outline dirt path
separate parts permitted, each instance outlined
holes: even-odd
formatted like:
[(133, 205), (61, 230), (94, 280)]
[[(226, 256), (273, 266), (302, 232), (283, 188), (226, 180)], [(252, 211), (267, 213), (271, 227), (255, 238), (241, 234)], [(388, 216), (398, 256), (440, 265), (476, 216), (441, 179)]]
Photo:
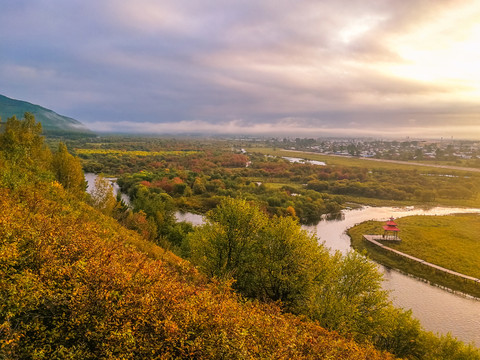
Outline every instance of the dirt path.
[(463, 279), (472, 281), (480, 284), (480, 279), (460, 273), (454, 271), (425, 261), (425, 260), (420, 259), (399, 251), (386, 246), (375, 240), (379, 238), (379, 235), (363, 235), (364, 239), (377, 246), (381, 248), (394, 253), (398, 255), (409, 259), (440, 271), (459, 277)]

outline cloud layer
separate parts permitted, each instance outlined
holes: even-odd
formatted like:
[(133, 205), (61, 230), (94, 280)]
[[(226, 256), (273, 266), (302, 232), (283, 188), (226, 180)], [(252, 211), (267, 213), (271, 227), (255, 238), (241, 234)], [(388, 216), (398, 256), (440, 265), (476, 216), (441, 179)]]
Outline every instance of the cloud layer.
[(480, 3), (475, 1), (395, 0), (336, 0), (317, 2), (302, 0), (294, 2), (279, 0), (252, 1), (210, 0), (65, 1), (55, 0), (5, 0), (0, 13), (0, 94), (40, 104), (84, 122), (94, 130), (172, 133), (183, 132), (342, 135), (433, 136), (480, 137), (480, 66)]

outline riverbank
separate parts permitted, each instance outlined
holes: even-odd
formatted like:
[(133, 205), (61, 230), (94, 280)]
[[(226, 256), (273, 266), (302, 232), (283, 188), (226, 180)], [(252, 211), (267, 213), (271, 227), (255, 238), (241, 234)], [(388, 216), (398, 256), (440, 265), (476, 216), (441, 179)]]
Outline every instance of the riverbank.
[[(478, 214), (464, 214), (460, 215), (440, 216), (431, 217), (427, 216), (414, 216), (403, 218), (397, 221), (402, 232), (402, 243), (383, 244), (390, 248), (450, 270), (476, 278), (480, 278), (480, 270), (477, 265), (480, 260), (480, 230), (471, 225), (478, 221)], [(366, 251), (369, 257), (383, 265), (423, 279), (434, 284), (480, 298), (480, 284), (434, 268), (398, 255), (393, 252), (370, 243), (363, 238), (363, 234), (379, 233), (382, 223), (377, 221), (368, 221), (347, 230), (353, 246), (357, 251)]]

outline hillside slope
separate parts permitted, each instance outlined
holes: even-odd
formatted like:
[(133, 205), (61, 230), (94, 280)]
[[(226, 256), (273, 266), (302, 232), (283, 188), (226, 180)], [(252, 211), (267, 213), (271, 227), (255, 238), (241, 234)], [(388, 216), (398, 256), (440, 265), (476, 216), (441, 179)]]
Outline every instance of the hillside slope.
[(190, 358), (205, 359), (223, 358), (236, 359), (246, 358), (267, 359), (315, 358), (356, 359), (391, 359), (391, 355), (383, 354), (367, 346), (360, 346), (333, 333), (328, 332), (312, 322), (302, 320), (292, 315), (282, 314), (278, 307), (245, 302), (224, 285), (206, 281), (189, 263), (140, 238), (138, 234), (124, 229), (114, 221), (68, 195), (56, 182), (14, 191), (0, 188), (0, 250), (0, 294), (4, 300), (0, 306), (0, 355), (9, 358), (65, 358), (92, 359), (103, 358), (146, 359)]
[(72, 118), (60, 115), (53, 111), (38, 105), (32, 104), (28, 102), (14, 99), (1, 95), (0, 96), (0, 116), (3, 121), (14, 115), (18, 118), (22, 118), (25, 112), (32, 113), (35, 117), (42, 125), (43, 132), (48, 135), (62, 135), (66, 134), (83, 135), (93, 135), (93, 133), (82, 123)]

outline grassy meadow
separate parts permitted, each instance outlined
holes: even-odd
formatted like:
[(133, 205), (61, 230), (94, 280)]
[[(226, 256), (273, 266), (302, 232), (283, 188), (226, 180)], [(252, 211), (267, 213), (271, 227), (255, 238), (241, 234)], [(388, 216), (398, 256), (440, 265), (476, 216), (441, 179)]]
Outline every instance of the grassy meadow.
[[(480, 278), (480, 229), (477, 225), (480, 219), (480, 214), (457, 214), (445, 216), (411, 216), (396, 220), (400, 230), (401, 243), (387, 243), (386, 245), (405, 253), (454, 271), (478, 278)], [(366, 251), (370, 257), (383, 264), (423, 278), (431, 282), (456, 290), (468, 293), (475, 296), (480, 296), (480, 286), (469, 281), (465, 281), (445, 274), (385, 251), (363, 240), (362, 234), (381, 234), (383, 222), (373, 221), (368, 221), (351, 228), (349, 232), (353, 246), (360, 251)]]

